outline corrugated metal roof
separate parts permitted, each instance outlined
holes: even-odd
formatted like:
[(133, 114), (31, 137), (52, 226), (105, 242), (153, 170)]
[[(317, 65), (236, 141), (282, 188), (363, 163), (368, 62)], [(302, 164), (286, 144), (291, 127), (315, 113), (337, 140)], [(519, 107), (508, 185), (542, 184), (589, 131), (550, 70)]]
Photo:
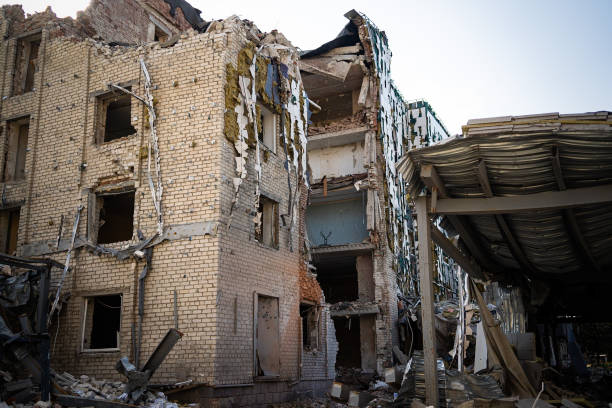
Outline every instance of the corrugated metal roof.
[[(552, 165), (554, 148), (558, 151), (564, 181), (568, 189), (612, 184), (612, 112), (595, 112), (582, 114), (560, 115), (558, 113), (470, 120), (463, 128), (463, 137), (458, 137), (439, 144), (410, 151), (397, 163), (412, 196), (418, 195), (425, 187), (420, 177), (420, 167), (425, 164), (433, 165), (446, 187), (449, 196), (453, 198), (472, 198), (485, 197), (477, 176), (477, 167), (481, 159), (485, 161), (492, 190), (495, 196), (513, 196), (559, 190)], [(570, 235), (561, 209), (504, 215), (526, 257), (538, 272), (559, 274), (577, 271), (585, 266), (574, 243), (575, 238)], [(573, 210), (580, 229), (594, 257), (600, 266), (610, 265), (612, 258), (612, 203), (577, 208)], [(477, 232), (487, 251), (502, 268), (520, 269), (519, 262), (514, 258), (497, 225), (495, 217), (491, 215), (469, 216), (469, 221)]]

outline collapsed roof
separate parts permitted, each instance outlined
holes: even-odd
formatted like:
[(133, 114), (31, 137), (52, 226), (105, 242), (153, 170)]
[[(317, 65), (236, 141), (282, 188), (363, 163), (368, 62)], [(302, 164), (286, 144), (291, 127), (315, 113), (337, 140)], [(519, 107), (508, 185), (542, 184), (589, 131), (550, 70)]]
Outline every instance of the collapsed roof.
[[(583, 114), (561, 115), (557, 113), (472, 120), (464, 127), (464, 136), (431, 146), (408, 151), (401, 161), (399, 167), (413, 196), (419, 195), (424, 189), (437, 190), (438, 200), (432, 212), (447, 215), (446, 229), (453, 234), (459, 232), (465, 249), (494, 280), (505, 280), (531, 287), (532, 305), (541, 305), (546, 299), (554, 313), (576, 313), (596, 317), (590, 299), (597, 299), (611, 288), (612, 281), (607, 273), (612, 266), (612, 205), (610, 198), (612, 191), (612, 112), (596, 112)], [(561, 295), (550, 299), (546, 297), (554, 290)]]

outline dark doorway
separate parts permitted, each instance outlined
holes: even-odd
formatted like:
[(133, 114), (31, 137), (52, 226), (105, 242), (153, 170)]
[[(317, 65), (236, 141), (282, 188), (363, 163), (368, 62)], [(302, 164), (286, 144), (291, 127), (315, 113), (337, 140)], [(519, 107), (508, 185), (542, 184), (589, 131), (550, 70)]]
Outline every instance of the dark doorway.
[(324, 293), (327, 303), (336, 303), (342, 301), (354, 301), (358, 299), (358, 278), (356, 266), (356, 257), (353, 255), (327, 255), (325, 256), (318, 256), (315, 260), (315, 265), (317, 269), (317, 278)]
[(336, 334), (336, 338), (339, 345), (339, 349), (336, 358), (336, 367), (361, 368), (360, 334), (360, 320), (358, 316), (349, 318), (341, 317), (333, 318)]

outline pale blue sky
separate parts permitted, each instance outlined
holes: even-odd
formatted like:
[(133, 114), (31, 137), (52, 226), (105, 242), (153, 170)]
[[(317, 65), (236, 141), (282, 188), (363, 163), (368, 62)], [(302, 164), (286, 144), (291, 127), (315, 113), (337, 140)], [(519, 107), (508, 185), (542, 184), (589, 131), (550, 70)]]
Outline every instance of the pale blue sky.
[[(363, 12), (380, 28), (386, 30), (393, 53), (392, 74), (406, 100), (425, 98), (430, 102), (451, 133), (458, 133), (469, 118), (551, 112), (572, 113), (599, 110), (612, 110), (612, 0), (524, 0), (520, 1), (474, 0), (457, 1), (453, 0), (331, 1), (311, 0), (307, 2), (191, 0), (191, 4), (202, 10), (203, 19), (217, 19), (236, 14), (255, 22), (262, 31), (269, 31), (275, 28), (284, 33), (293, 44), (303, 49), (311, 49), (335, 37), (347, 21), (342, 14), (353, 8)], [(39, 11), (49, 3), (59, 16), (73, 15), (88, 4), (89, 0), (23, 0), (26, 12)]]

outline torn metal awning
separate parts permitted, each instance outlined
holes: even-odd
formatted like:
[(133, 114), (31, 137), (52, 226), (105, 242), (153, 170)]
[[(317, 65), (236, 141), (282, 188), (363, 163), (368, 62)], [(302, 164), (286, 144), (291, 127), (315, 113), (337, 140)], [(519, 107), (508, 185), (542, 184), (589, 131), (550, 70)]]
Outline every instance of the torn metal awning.
[(519, 272), (529, 279), (595, 282), (612, 282), (606, 274), (600, 273), (612, 267), (612, 112), (597, 112), (571, 115), (548, 114), (472, 120), (463, 128), (464, 135), (435, 145), (409, 151), (397, 165), (413, 198), (426, 191), (431, 196), (429, 212), (433, 214), (445, 213), (455, 230), (460, 234), (463, 246), (490, 275)]

